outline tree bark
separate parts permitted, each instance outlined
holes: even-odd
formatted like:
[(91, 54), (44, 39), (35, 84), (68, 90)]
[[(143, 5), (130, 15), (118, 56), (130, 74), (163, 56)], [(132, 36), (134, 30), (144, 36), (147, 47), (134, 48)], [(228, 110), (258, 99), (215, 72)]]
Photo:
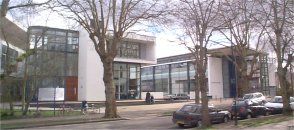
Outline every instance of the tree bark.
[(200, 78), (199, 76), (200, 82), (201, 96), (202, 112), (202, 126), (203, 128), (207, 128), (207, 127), (211, 126), (210, 117), (209, 118), (208, 104), (207, 89), (206, 80), (205, 73), (203, 73), (202, 73)]
[(103, 64), (104, 68), (103, 80), (105, 85), (105, 92), (106, 98), (105, 105), (106, 109), (105, 110), (105, 114), (104, 118), (119, 118), (119, 115), (117, 113), (117, 108), (115, 94), (115, 88), (113, 80), (113, 74), (112, 70), (113, 64), (113, 60), (109, 60), (105, 59), (106, 60), (101, 60)]
[(278, 68), (279, 72), (278, 70), (278, 76), (280, 84), (282, 91), (283, 107), (283, 115), (291, 115), (292, 113), (290, 106), (290, 96), (289, 91), (291, 91), (290, 89), (290, 85), (288, 81), (287, 80), (286, 75), (287, 75), (285, 70), (283, 69), (285, 68)]
[(198, 104), (200, 103), (199, 91), (200, 89), (199, 90), (200, 84), (199, 83), (199, 79), (197, 75), (196, 68), (195, 69), (195, 74), (194, 79), (195, 77), (195, 103)]

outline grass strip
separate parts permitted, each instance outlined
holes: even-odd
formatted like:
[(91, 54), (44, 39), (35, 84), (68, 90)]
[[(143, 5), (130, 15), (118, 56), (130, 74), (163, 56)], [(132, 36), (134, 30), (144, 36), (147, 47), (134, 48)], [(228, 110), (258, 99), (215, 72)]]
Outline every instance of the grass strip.
[(259, 118), (255, 118), (248, 120), (240, 120), (239, 123), (240, 126), (253, 127), (261, 126), (263, 125), (275, 123), (291, 120), (293, 120), (294, 118), (293, 116), (277, 115), (271, 115), (273, 116), (268, 116)]

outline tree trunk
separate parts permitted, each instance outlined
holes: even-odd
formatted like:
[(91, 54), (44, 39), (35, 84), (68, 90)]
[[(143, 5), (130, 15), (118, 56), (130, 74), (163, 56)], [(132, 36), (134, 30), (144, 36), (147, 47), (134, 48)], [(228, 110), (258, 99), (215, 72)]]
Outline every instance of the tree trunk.
[(113, 73), (112, 69), (113, 65), (113, 61), (109, 60), (110, 61), (103, 60), (105, 61), (100, 60), (103, 62), (104, 70), (103, 79), (105, 86), (105, 92), (106, 98), (105, 105), (106, 109), (105, 110), (105, 114), (104, 118), (119, 118), (119, 115), (117, 113), (117, 108), (115, 94), (115, 88), (113, 80)]
[[(12, 94), (13, 90), (10, 89), (12, 88), (8, 88), (8, 97), (10, 109), (10, 115), (13, 116), (14, 114), (13, 100)], [(8, 85), (8, 87), (9, 87), (9, 86)]]
[(237, 85), (238, 89), (237, 87), (238, 91), (238, 97), (241, 98), (245, 95), (243, 94), (249, 93), (249, 82), (247, 76), (248, 75), (239, 74), (244, 76), (236, 76), (238, 77), (237, 79), (237, 83), (238, 83)]
[(207, 89), (206, 80), (205, 73), (203, 73), (202, 73), (200, 78), (199, 76), (200, 82), (199, 80), (200, 84), (201, 96), (202, 112), (202, 126), (203, 128), (207, 128), (207, 127), (211, 126), (210, 117), (209, 118), (208, 104)]
[(23, 117), (24, 116), (27, 115), (28, 110), (30, 103), (31, 102), (34, 95), (36, 94), (37, 90), (35, 86), (34, 87), (34, 83), (30, 89), (31, 91), (29, 93), (27, 98), (26, 99), (24, 109), (22, 112)]
[(278, 76), (280, 84), (282, 91), (283, 107), (283, 115), (291, 115), (292, 113), (290, 106), (290, 97), (289, 93), (290, 89), (290, 85), (288, 81), (287, 82), (286, 74), (286, 70), (285, 72), (284, 68), (278, 68), (279, 72), (278, 70)]
[(195, 77), (194, 75), (195, 81), (195, 87), (194, 85), (195, 89), (195, 103), (198, 104), (200, 103), (199, 90), (199, 85), (200, 87), (199, 80), (199, 79), (197, 75), (196, 68), (195, 71)]

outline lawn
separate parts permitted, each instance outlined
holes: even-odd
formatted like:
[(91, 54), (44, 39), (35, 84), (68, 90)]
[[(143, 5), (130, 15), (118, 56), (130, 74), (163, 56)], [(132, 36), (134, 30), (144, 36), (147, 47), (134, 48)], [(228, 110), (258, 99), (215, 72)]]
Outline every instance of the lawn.
[(268, 124), (281, 122), (291, 120), (293, 120), (294, 118), (293, 116), (277, 115), (271, 115), (273, 116), (269, 116), (260, 118), (255, 118), (248, 120), (240, 120), (239, 123), (240, 126), (254, 127)]
[(16, 119), (31, 118), (46, 117), (63, 116), (67, 116), (80, 115), (81, 113), (80, 111), (72, 110), (69, 111), (65, 110), (64, 111), (60, 110), (55, 110), (55, 115), (53, 110), (40, 110), (39, 112), (35, 110), (32, 110), (28, 111), (27, 115), (25, 116), (22, 115), (22, 111), (17, 109), (14, 110), (14, 115), (9, 115), (9, 110), (7, 109), (0, 109), (1, 111), (1, 117), (0, 119), (3, 120)]

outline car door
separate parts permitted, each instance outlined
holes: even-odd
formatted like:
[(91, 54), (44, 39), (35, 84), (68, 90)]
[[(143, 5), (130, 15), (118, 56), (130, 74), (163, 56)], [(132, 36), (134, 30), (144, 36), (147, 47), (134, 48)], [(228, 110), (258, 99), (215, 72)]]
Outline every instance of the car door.
[(220, 114), (218, 113), (216, 108), (213, 107), (209, 107), (209, 114), (211, 122), (217, 122), (219, 118)]

